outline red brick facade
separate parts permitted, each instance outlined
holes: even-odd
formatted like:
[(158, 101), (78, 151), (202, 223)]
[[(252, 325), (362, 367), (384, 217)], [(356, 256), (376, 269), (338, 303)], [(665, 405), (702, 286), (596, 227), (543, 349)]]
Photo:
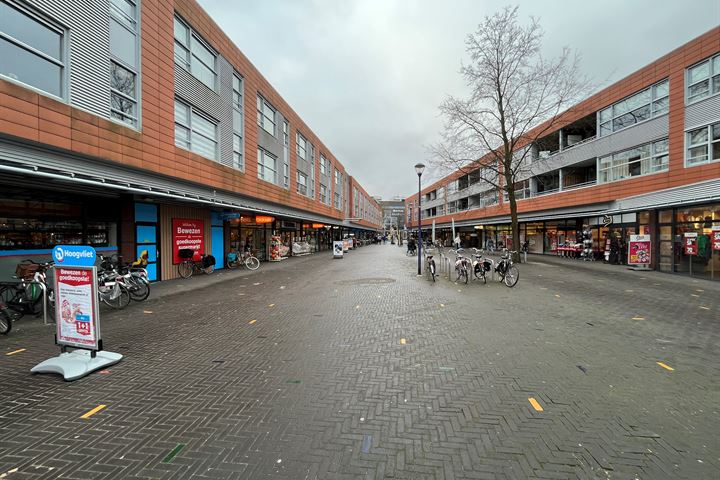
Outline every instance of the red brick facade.
[[(146, 170), (265, 200), (334, 218), (342, 221), (345, 217), (342, 211), (296, 193), (295, 176), (295, 134), (290, 134), (290, 188), (286, 189), (258, 179), (256, 158), (258, 128), (255, 121), (257, 91), (274, 105), (289, 121), (292, 133), (297, 129), (315, 146), (317, 158), (322, 154), (346, 176), (345, 168), (198, 4), (192, 0), (178, 0), (174, 3), (157, 0), (143, 0), (141, 14), (142, 132), (134, 130), (9, 82), (0, 80), (0, 133), (80, 154), (88, 155), (132, 167)], [(173, 19), (175, 11), (184, 17), (197, 32), (244, 77), (245, 98), (245, 172), (240, 172), (174, 145), (174, 94)], [(319, 177), (319, 162), (315, 162), (316, 176)]]
[[(688, 67), (715, 54), (720, 52), (720, 27), (711, 30), (583, 101), (562, 116), (558, 129), (591, 113), (596, 112), (664, 78), (669, 78), (669, 169), (665, 172), (598, 185), (586, 188), (526, 199), (518, 203), (518, 213), (548, 210), (579, 205), (610, 201), (635, 195), (698, 182), (720, 177), (720, 166), (718, 162), (685, 168), (685, 72)], [(470, 220), (509, 214), (509, 204), (504, 203), (500, 194), (500, 204), (491, 207), (460, 212), (433, 218), (438, 223), (450, 222), (452, 217), (455, 221)], [(423, 194), (434, 190), (463, 175), (463, 172), (455, 172), (423, 189)], [(417, 193), (407, 196), (406, 203), (416, 203)], [(424, 219), (422, 225), (429, 225), (433, 219)], [(416, 209), (412, 221), (417, 225)]]

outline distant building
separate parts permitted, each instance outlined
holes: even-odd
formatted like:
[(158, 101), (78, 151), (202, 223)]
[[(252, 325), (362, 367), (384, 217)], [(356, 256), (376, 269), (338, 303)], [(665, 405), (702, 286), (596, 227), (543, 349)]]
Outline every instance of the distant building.
[(397, 197), (391, 200), (385, 200), (377, 199), (382, 209), (383, 221), (383, 228), (387, 230), (392, 228), (398, 230), (403, 230), (405, 226), (405, 201), (401, 198)]

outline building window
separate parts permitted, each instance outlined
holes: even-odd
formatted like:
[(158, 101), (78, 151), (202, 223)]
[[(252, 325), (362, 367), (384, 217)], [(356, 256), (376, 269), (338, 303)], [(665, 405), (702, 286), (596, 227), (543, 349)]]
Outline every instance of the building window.
[(272, 183), (277, 184), (277, 159), (270, 153), (258, 147), (258, 178)]
[(244, 150), (244, 126), (243, 103), (243, 79), (237, 74), (233, 74), (233, 98), (232, 102), (233, 112), (233, 166), (237, 169), (244, 170), (244, 160), (243, 156)]
[(598, 183), (608, 183), (626, 178), (656, 173), (668, 170), (668, 140), (664, 139), (653, 143), (650, 143), (628, 150), (604, 157), (598, 159)]
[(603, 136), (628, 127), (661, 114), (667, 113), (669, 104), (669, 83), (666, 79), (616, 103), (598, 112), (599, 135)]
[[(276, 126), (275, 119), (276, 110), (262, 97), (258, 95), (257, 100), (257, 124), (261, 127), (268, 133), (273, 136), (276, 136), (275, 129)], [(284, 136), (288, 133), (284, 132)]]
[(244, 170), (243, 145), (242, 137), (237, 134), (233, 134), (233, 167), (239, 170)]
[(686, 166), (691, 166), (698, 165), (720, 160), (720, 122), (710, 125), (686, 132), (686, 141), (687, 145), (686, 154)]
[(692, 67), (687, 70), (686, 88), (687, 102), (688, 104), (706, 97), (720, 92), (720, 54), (717, 55), (698, 64)]
[(320, 184), (320, 199), (321, 203), (326, 204), (328, 203), (327, 192), (327, 188), (324, 184)]
[(287, 120), (283, 120), (283, 185), (285, 189), (289, 189), (289, 124)]
[(176, 99), (175, 102), (175, 144), (180, 147), (186, 149), (213, 160), (217, 160), (217, 123), (199, 112), (195, 108)]
[(298, 131), (296, 134), (296, 153), (299, 158), (303, 160), (307, 160), (307, 140)]
[(307, 195), (307, 175), (299, 171), (297, 171), (297, 193), (299, 193), (303, 195)]
[(63, 99), (65, 86), (64, 30), (26, 9), (9, 3), (4, 0), (0, 0), (0, 76), (17, 81)]
[(174, 19), (174, 57), (176, 62), (185, 69), (191, 73), (199, 80), (211, 89), (215, 91), (216, 79), (216, 55), (202, 39), (183, 21), (176, 16)]
[(138, 49), (137, 20), (137, 6), (135, 2), (128, 0), (110, 0), (110, 51), (111, 55), (110, 68), (110, 110), (111, 118), (135, 127), (138, 123), (137, 100), (137, 76), (138, 68), (137, 53)]
[(342, 208), (341, 194), (339, 192), (335, 192), (334, 195), (334, 205), (336, 209), (341, 210)]
[(322, 175), (327, 175), (327, 160), (322, 153), (320, 156), (320, 171)]
[(133, 126), (137, 126), (136, 74), (111, 60), (110, 76), (111, 90), (111, 116), (116, 119)]

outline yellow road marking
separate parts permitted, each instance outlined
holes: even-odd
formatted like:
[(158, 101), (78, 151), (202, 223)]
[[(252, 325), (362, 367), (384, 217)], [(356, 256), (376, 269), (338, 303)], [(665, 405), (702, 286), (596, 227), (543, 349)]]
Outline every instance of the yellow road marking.
[(407, 344), (406, 343), (406, 339), (405, 338), (401, 338), (400, 340), (400, 344), (403, 345)]
[(152, 314), (153, 312), (154, 311), (147, 310), (143, 310), (143, 313), (146, 314)]
[(529, 397), (528, 400), (533, 407), (536, 411), (540, 412), (544, 411), (542, 407), (536, 399), (532, 397)]
[(82, 415), (80, 418), (86, 419), (105, 408), (106, 408), (106, 405), (102, 404), (101, 404), (89, 411)]
[(356, 307), (356, 309), (360, 309), (360, 305), (356, 305), (355, 309)]
[(440, 306), (440, 307), (444, 308), (445, 306), (445, 305), (441, 303)]
[(704, 290), (702, 289), (696, 289), (697, 292), (704, 292)]
[(645, 317), (639, 316), (635, 316), (637, 317), (632, 317), (632, 320), (645, 320)]
[(630, 293), (634, 293), (634, 290), (628, 289), (626, 289), (625, 292)]
[(706, 310), (710, 310), (710, 308), (705, 306), (700, 306), (699, 308)]
[(693, 297), (699, 297), (699, 295), (695, 294), (689, 294)]
[(275, 306), (275, 304), (269, 304), (268, 307), (271, 308)]
[(559, 294), (555, 294), (555, 297), (560, 298), (560, 295)]
[(27, 350), (24, 348), (16, 350), (15, 351), (9, 352), (4, 355), (9, 356), (19, 353), (20, 353)]
[(254, 319), (250, 321), (249, 322), (250, 326), (251, 325), (257, 322), (257, 321), (258, 320)]
[(657, 364), (663, 368), (664, 368), (670, 371), (674, 371), (674, 368), (673, 368), (662, 362), (656, 362)]

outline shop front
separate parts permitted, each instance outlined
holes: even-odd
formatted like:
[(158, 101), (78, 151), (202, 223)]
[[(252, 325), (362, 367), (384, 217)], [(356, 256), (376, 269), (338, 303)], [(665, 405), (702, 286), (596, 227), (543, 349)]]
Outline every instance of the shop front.
[(106, 197), (72, 194), (65, 192), (52, 192), (48, 190), (24, 188), (3, 184), (0, 188), (0, 281), (10, 281), (15, 272), (16, 264), (25, 259), (30, 259), (38, 262), (51, 260), (51, 249), (57, 244), (76, 245), (91, 245), (102, 255), (112, 255), (118, 251), (119, 231), (121, 216), (121, 202), (119, 196), (110, 196)]
[(272, 217), (263, 215), (241, 214), (241, 216), (225, 221), (226, 230), (227, 248), (228, 252), (250, 252), (260, 260), (264, 261), (269, 259), (271, 239), (272, 239), (272, 223), (276, 220)]

